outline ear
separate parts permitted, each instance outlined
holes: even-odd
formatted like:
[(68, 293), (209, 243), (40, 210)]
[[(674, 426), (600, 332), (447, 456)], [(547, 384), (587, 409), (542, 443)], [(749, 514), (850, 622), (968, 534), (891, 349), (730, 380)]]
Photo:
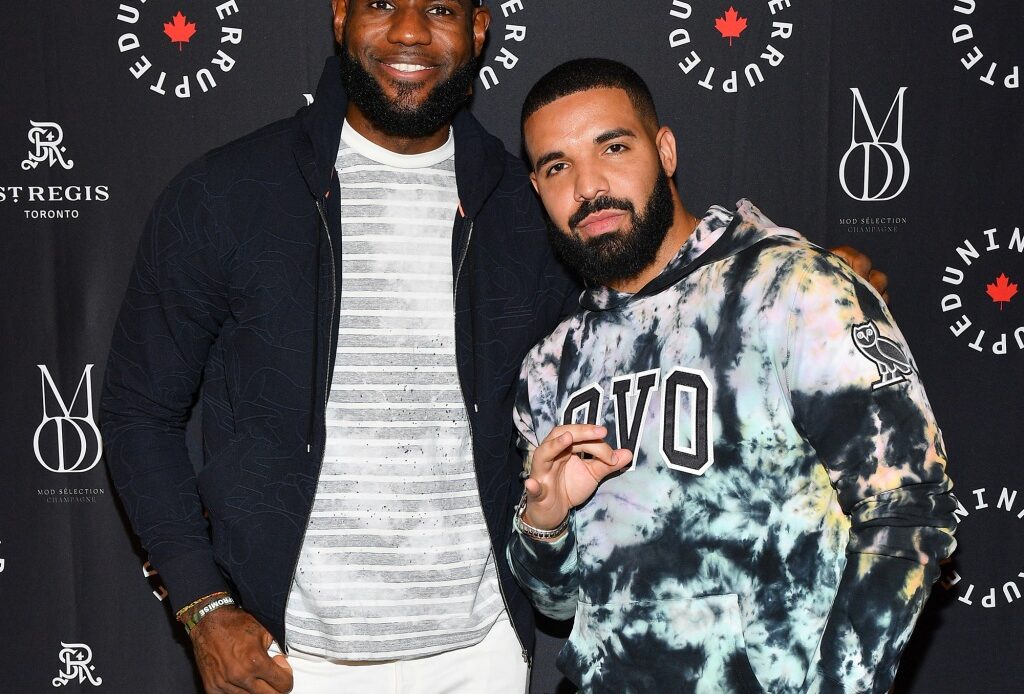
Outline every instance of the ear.
[(482, 6), (473, 10), (473, 24), (472, 28), (473, 34), (473, 51), (474, 57), (478, 57), (482, 53), (486, 39), (487, 31), (491, 21), (491, 17), (488, 7)]
[(662, 126), (656, 136), (656, 144), (663, 169), (668, 177), (672, 177), (676, 171), (677, 163), (677, 156), (676, 141), (673, 133), (670, 128), (666, 126)]
[(535, 172), (531, 171), (530, 174), (530, 179), (534, 189), (539, 195), (539, 192), (537, 180), (537, 176)]
[(332, 0), (333, 22), (333, 28), (336, 41), (339, 45), (343, 43), (345, 22), (347, 15), (347, 0)]

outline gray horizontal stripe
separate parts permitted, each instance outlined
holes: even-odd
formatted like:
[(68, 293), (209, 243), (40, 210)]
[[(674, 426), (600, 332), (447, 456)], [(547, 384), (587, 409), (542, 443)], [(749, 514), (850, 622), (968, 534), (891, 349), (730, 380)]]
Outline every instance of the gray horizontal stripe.
[[(357, 405), (368, 403), (387, 403), (401, 406), (405, 402), (410, 409), (421, 409), (431, 406), (435, 409), (441, 406), (453, 409), (464, 409), (461, 393), (458, 384), (446, 383), (409, 383), (405, 382), (393, 383), (349, 383), (339, 375), (338, 382), (332, 383), (328, 406), (341, 410), (353, 408)], [(382, 380), (379, 376), (374, 381)]]
[(442, 221), (446, 223), (450, 232), (454, 225), (454, 220), (457, 210), (457, 205), (453, 204), (446, 193), (438, 193), (442, 199), (434, 200), (427, 199), (419, 202), (416, 206), (408, 205), (394, 205), (395, 201), (383, 200), (366, 204), (351, 204), (352, 201), (343, 201), (341, 206), (343, 231), (346, 219), (363, 217), (382, 216), (395, 216), (407, 211), (422, 215), (424, 219)]
[[(396, 273), (392, 278), (368, 278), (348, 276), (343, 276), (343, 291), (383, 291), (392, 290), (419, 291), (433, 293), (444, 293), (446, 297), (450, 296), (453, 288), (451, 277), (437, 276), (428, 275), (416, 278), (409, 278), (407, 273)], [(417, 306), (421, 311), (424, 307)]]
[(429, 611), (415, 615), (397, 614), (379, 617), (343, 617), (319, 618), (314, 615), (289, 608), (287, 614), (290, 618), (294, 618), (297, 622), (302, 619), (331, 624), (351, 624), (359, 626), (365, 624), (397, 624), (408, 623), (420, 620), (430, 629), (429, 622), (441, 622), (455, 618), (465, 617), (465, 611), (445, 611), (437, 608), (433, 612)]
[[(346, 158), (338, 162), (339, 178), (343, 180), (348, 184), (365, 183), (390, 184), (394, 183), (435, 185), (455, 189), (456, 185), (453, 171), (442, 169), (440, 166), (432, 169), (404, 169), (384, 166)], [(363, 170), (355, 170), (355, 167), (368, 167)]]
[(339, 358), (335, 365), (335, 375), (343, 372), (350, 373), (351, 368), (371, 367), (376, 368), (402, 368), (402, 370), (415, 370), (419, 367), (425, 371), (401, 372), (366, 372), (370, 374), (404, 374), (408, 373), (419, 374), (442, 374), (446, 372), (426, 371), (438, 368), (447, 368), (454, 375), (455, 365), (451, 356), (431, 354), (403, 354), (400, 362), (392, 358), (383, 359), (380, 354), (354, 354), (348, 353), (343, 359)]
[[(401, 348), (442, 349), (452, 354), (453, 349), (448, 342), (439, 337), (425, 339), (426, 336), (416, 335), (362, 335), (338, 334), (338, 348), (351, 348), (364, 347), (380, 348), (382, 354), (386, 348)], [(394, 361), (388, 358), (387, 362)]]
[[(419, 563), (423, 561), (423, 553), (413, 548), (394, 548), (398, 550), (406, 550), (405, 554), (385, 554), (364, 551), (367, 548), (353, 548), (348, 552), (342, 555), (346, 561), (355, 564), (375, 564), (382, 567), (401, 566), (406, 566), (414, 562)], [(463, 555), (461, 551), (450, 550), (430, 553), (431, 560), (442, 564), (463, 561)], [(345, 566), (340, 566), (339, 570), (344, 571)], [(334, 571), (326, 572), (335, 575)], [(317, 572), (322, 572), (318, 568)]]
[(443, 246), (444, 253), (433, 256), (427, 254), (405, 259), (359, 259), (343, 256), (342, 263), (343, 282), (346, 273), (376, 272), (402, 273), (409, 269), (409, 262), (416, 262), (416, 272), (446, 273), (450, 275), (452, 271), (451, 251), (450, 246)]
[[(329, 425), (339, 425), (343, 422), (390, 421), (396, 422), (419, 421), (451, 422), (465, 419), (465, 409), (458, 391), (451, 391), (428, 394), (434, 396), (416, 401), (410, 398), (408, 392), (400, 391), (350, 392), (345, 399), (331, 397), (327, 404)], [(387, 428), (385, 423), (381, 428)]]
[[(322, 535), (316, 533), (337, 531), (336, 527), (323, 530), (311, 524), (308, 547), (320, 550), (330, 549), (333, 554), (346, 557), (346, 561), (373, 561), (399, 563), (422, 557), (425, 552), (438, 561), (457, 561), (470, 556), (477, 556), (490, 550), (482, 517), (467, 516), (462, 527), (452, 522), (443, 530), (431, 529), (427, 532), (420, 532), (426, 528), (410, 528), (407, 534), (395, 535), (400, 529), (383, 527), (380, 535), (363, 528), (358, 529), (362, 534), (343, 535), (335, 534)], [(415, 541), (415, 547), (405, 544)]]
[[(397, 517), (393, 516), (375, 515), (369, 518), (352, 516), (322, 516), (311, 518), (307, 532), (311, 546), (326, 547), (377, 548), (392, 547), (397, 555), (408, 549), (412, 553), (422, 551), (443, 554), (456, 553), (450, 561), (461, 559), (462, 543), (477, 543), (487, 539), (483, 516), (474, 514), (468, 510), (464, 513), (437, 515), (423, 518), (416, 514)], [(415, 538), (415, 547), (409, 546), (410, 538)], [(482, 543), (477, 547), (487, 549)]]
[(438, 200), (429, 199), (425, 196), (418, 199), (409, 199), (404, 196), (398, 197), (392, 195), (375, 197), (370, 195), (362, 196), (355, 195), (342, 197), (340, 203), (343, 216), (355, 214), (360, 217), (359, 209), (380, 209), (384, 208), (425, 210), (436, 209), (444, 210), (450, 219), (456, 208), (452, 205), (450, 196), (447, 192), (438, 196)]
[(338, 508), (339, 518), (369, 518), (368, 526), (380, 524), (380, 527), (401, 527), (400, 521), (423, 518), (445, 518), (462, 515), (470, 515), (480, 511), (476, 494), (470, 496), (423, 499), (398, 499), (387, 502), (386, 509), (380, 500), (370, 501), (363, 501), (345, 498), (341, 499), (317, 495), (317, 510), (322, 512)]
[[(453, 622), (457, 622), (466, 631), (466, 627), (477, 626), (482, 622), (486, 623), (491, 618), (489, 606), (484, 605), (483, 615), (479, 610), (474, 613), (469, 604), (455, 603), (422, 606), (420, 621), (410, 621), (415, 615), (397, 613), (375, 617), (370, 621), (363, 621), (357, 616), (348, 614), (345, 607), (328, 608), (333, 614), (311, 617), (306, 613), (288, 610), (288, 621), (301, 629), (313, 631), (322, 631), (357, 640), (362, 636), (382, 635), (389, 634), (401, 638), (428, 631), (452, 631)], [(455, 608), (448, 611), (443, 610), (449, 606)]]
[[(434, 378), (436, 382), (411, 382), (409, 377), (417, 375), (413, 373), (403, 374), (367, 374), (361, 379), (346, 377), (355, 374), (340, 373), (331, 387), (331, 401), (348, 402), (353, 392), (369, 391), (382, 393), (387, 392), (417, 393), (417, 397), (436, 399), (446, 393), (455, 393), (454, 398), (449, 395), (446, 399), (457, 399), (461, 401), (461, 392), (458, 385), (443, 377), (451, 374), (418, 374), (421, 376)], [(388, 375), (394, 378), (388, 379)]]
[(401, 168), (378, 163), (370, 163), (363, 159), (342, 152), (336, 161), (336, 168), (340, 176), (352, 181), (358, 181), (362, 179), (379, 180), (383, 182), (406, 179), (440, 180), (451, 180), (453, 185), (455, 173), (452, 169), (443, 167), (443, 163), (435, 167), (409, 168)]
[(324, 493), (344, 493), (368, 495), (372, 498), (381, 495), (409, 495), (421, 493), (430, 494), (478, 492), (474, 473), (469, 471), (453, 478), (443, 479), (427, 477), (421, 480), (415, 478), (390, 476), (374, 482), (371, 476), (362, 476), (358, 479), (350, 480), (334, 478), (326, 479), (321, 475), (318, 493), (321, 489)]
[(406, 288), (402, 294), (385, 293), (381, 292), (374, 295), (369, 295), (364, 292), (348, 292), (343, 286), (341, 309), (348, 311), (401, 312), (405, 313), (414, 311), (435, 313), (445, 311), (452, 313), (453, 294), (446, 292), (433, 292), (427, 297), (421, 297), (417, 303), (411, 305), (410, 299), (415, 295)]
[(325, 456), (321, 473), (333, 475), (355, 472), (373, 474), (378, 471), (384, 474), (436, 474), (441, 470), (454, 470), (449, 461), (464, 456), (468, 459), (472, 458), (468, 441), (459, 439), (445, 445), (433, 444), (430, 449), (438, 454), (426, 460), (422, 450), (422, 442), (407, 441), (401, 445), (401, 450), (377, 451), (361, 450), (355, 453), (342, 448), (340, 453), (332, 448)]
[[(340, 644), (329, 639), (313, 637), (304, 634), (288, 639), (300, 651), (306, 648), (328, 651), (329, 657), (341, 659), (360, 660), (375, 657), (382, 659), (389, 659), (398, 655), (410, 656), (430, 654), (477, 643), (482, 640), (490, 626), (473, 631), (462, 632), (444, 636), (437, 636), (426, 639), (419, 637), (396, 641), (391, 641), (385, 644), (371, 638), (364, 641), (352, 641)], [(340, 645), (344, 646), (345, 650), (337, 650)]]
[(357, 460), (364, 455), (376, 457), (394, 454), (398, 457), (413, 455), (432, 455), (436, 451), (460, 450), (469, 448), (469, 444), (464, 437), (456, 436), (451, 432), (425, 432), (418, 436), (415, 431), (404, 430), (382, 433), (376, 433), (360, 430), (350, 432), (345, 438), (340, 449), (330, 448), (327, 453), (333, 457), (339, 456), (338, 450), (342, 451), (344, 456), (351, 460)]
[[(436, 613), (443, 609), (469, 616), (476, 601), (477, 595), (400, 598), (365, 599), (361, 596), (348, 600), (327, 600), (304, 595), (304, 601), (316, 610), (317, 614), (327, 619), (340, 617), (355, 616), (353, 612), (361, 608), (373, 608), (380, 611), (380, 616), (409, 614), (418, 611), (422, 613)], [(488, 591), (479, 602), (492, 598), (497, 591)]]
[(380, 599), (451, 597), (467, 594), (467, 586), (473, 586), (474, 593), (485, 564), (479, 563), (461, 570), (435, 571), (383, 571), (376, 569), (349, 571), (342, 573), (310, 571), (307, 577), (311, 577), (321, 591), (328, 592), (358, 589), (360, 584), (373, 590)]

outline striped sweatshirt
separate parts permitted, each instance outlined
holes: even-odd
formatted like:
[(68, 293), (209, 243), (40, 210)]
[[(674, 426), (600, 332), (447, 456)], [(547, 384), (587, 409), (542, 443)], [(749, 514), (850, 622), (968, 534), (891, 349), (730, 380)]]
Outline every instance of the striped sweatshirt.
[(324, 460), (286, 612), (288, 643), (299, 655), (348, 660), (393, 660), (427, 655), (479, 643), (504, 609), (475, 476), (469, 426), (456, 369), (451, 249), (452, 219), (458, 206), (452, 137), (441, 149), (417, 155), (397, 155), (368, 141), (345, 123), (336, 166), (342, 193), (342, 284), (336, 365), (327, 406), (327, 441)]

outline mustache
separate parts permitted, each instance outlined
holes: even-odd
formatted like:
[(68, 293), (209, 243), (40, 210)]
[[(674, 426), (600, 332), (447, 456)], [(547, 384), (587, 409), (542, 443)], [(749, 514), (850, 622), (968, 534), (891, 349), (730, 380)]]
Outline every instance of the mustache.
[(568, 221), (568, 225), (570, 229), (574, 229), (585, 219), (592, 214), (602, 211), (611, 209), (620, 210), (628, 213), (635, 217), (635, 207), (629, 200), (610, 197), (608, 196), (602, 196), (592, 200), (584, 201), (580, 206), (576, 212), (571, 215)]

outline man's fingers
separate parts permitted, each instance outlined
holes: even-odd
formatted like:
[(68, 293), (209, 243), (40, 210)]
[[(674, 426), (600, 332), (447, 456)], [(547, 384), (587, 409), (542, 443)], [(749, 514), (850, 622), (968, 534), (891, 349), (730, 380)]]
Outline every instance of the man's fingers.
[(610, 463), (615, 450), (608, 444), (603, 442), (597, 442), (577, 443), (572, 446), (572, 452), (578, 455), (582, 453), (581, 458), (586, 459), (588, 458), (601, 460), (606, 463)]
[(239, 687), (227, 681), (224, 681), (212, 686), (206, 685), (207, 694), (248, 694), (247, 690)]
[(602, 440), (607, 434), (607, 428), (599, 425), (583, 424), (569, 424), (555, 427), (549, 434), (546, 440), (558, 437), (565, 433), (571, 434), (573, 441)]
[[(253, 677), (263, 681), (272, 687), (274, 692), (290, 692), (293, 686), (293, 677), (291, 668), (283, 656), (276, 656), (273, 660), (264, 652), (263, 657), (254, 662)], [(278, 658), (285, 660), (285, 666), (279, 665)]]
[(568, 452), (575, 442), (586, 442), (601, 441), (607, 433), (607, 429), (603, 426), (585, 425), (565, 425), (555, 428), (541, 444), (533, 451), (532, 470), (537, 473), (546, 473), (560, 456)]
[(243, 691), (247, 692), (247, 694), (284, 694), (284, 692), (289, 690), (279, 690), (273, 687), (264, 681), (260, 680), (254, 680), (252, 684), (248, 685)]
[(632, 452), (627, 449), (615, 449), (607, 460), (596, 458), (583, 461), (592, 477), (598, 482), (629, 464), (632, 459)]
[(261, 680), (256, 680), (248, 689), (249, 694), (285, 694), (291, 691), (291, 688), (285, 689), (279, 689), (270, 685), (266, 682)]
[(887, 290), (888, 284), (888, 277), (884, 272), (877, 270), (871, 270), (868, 276), (868, 281), (888, 305), (889, 299)]
[(541, 485), (537, 480), (532, 477), (525, 480), (524, 485), (529, 498), (536, 498), (540, 496), (542, 491)]
[(857, 274), (868, 280), (873, 265), (870, 258), (856, 249), (846, 245), (831, 249), (831, 252), (845, 261)]
[(559, 434), (553, 432), (532, 452), (531, 475), (544, 474), (550, 471), (554, 460), (571, 448), (572, 444), (572, 435), (565, 431)]

